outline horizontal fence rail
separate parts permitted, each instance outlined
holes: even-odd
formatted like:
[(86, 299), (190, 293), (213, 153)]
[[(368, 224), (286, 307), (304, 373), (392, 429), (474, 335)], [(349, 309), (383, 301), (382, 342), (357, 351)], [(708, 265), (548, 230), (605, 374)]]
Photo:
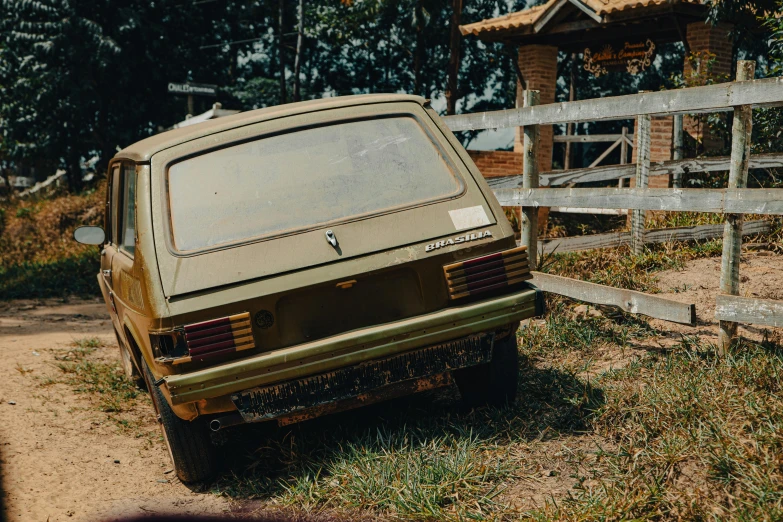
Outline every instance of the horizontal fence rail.
[(560, 188), (556, 189), (494, 189), (495, 195), (502, 206), (595, 208), (676, 211), (687, 211), (717, 213), (783, 215), (783, 189), (661, 189), (639, 188)]
[(728, 295), (717, 295), (715, 318), (721, 321), (741, 322), (774, 327), (783, 327), (783, 301), (760, 299)]
[[(548, 239), (544, 238), (540, 240), (539, 251), (546, 253), (582, 251), (603, 248), (613, 248), (631, 244), (631, 233), (627, 231)], [(643, 235), (644, 243), (661, 243), (677, 241), (707, 240), (721, 238), (725, 229), (722, 224), (657, 229), (645, 229)], [(743, 223), (742, 235), (747, 236), (768, 233), (771, 229), (770, 221), (763, 220), (757, 220)]]
[(630, 119), (635, 118), (639, 115), (662, 115), (719, 112), (732, 111), (734, 106), (769, 107), (782, 105), (783, 77), (760, 80), (724, 83), (715, 85), (586, 100), (550, 104), (471, 114), (463, 114), (443, 117), (451, 131), (476, 130), (596, 121)]
[[(548, 171), (540, 174), (540, 186), (545, 187), (555, 187), (578, 183), (609, 181), (632, 177), (635, 175), (635, 163), (625, 165), (612, 165), (588, 168), (572, 169), (565, 171)], [(730, 157), (722, 157), (700, 158), (651, 163), (650, 168), (650, 176), (685, 174), (684, 173), (729, 171)], [(783, 167), (783, 154), (777, 153), (752, 155), (749, 161), (749, 169), (779, 168)], [(522, 177), (521, 175), (495, 177), (487, 180), (490, 188), (514, 188), (521, 187)]]
[(620, 134), (590, 134), (586, 135), (557, 135), (553, 136), (553, 143), (591, 143), (614, 142), (622, 139), (632, 146), (633, 144), (634, 134), (628, 134), (624, 135)]
[(532, 283), (541, 290), (562, 295), (567, 297), (585, 302), (616, 307), (630, 313), (646, 315), (650, 317), (683, 324), (694, 325), (696, 320), (695, 305), (672, 300), (635, 291), (617, 288), (575, 280), (570, 278), (537, 272), (531, 272), (533, 276)]

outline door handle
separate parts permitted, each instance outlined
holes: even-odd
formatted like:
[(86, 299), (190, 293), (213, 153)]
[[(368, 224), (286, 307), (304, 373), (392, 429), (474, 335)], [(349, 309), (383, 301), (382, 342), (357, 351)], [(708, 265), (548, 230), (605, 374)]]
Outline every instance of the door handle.
[(110, 269), (104, 269), (103, 271), (102, 269), (103, 276), (106, 278), (110, 278), (111, 276), (112, 270)]

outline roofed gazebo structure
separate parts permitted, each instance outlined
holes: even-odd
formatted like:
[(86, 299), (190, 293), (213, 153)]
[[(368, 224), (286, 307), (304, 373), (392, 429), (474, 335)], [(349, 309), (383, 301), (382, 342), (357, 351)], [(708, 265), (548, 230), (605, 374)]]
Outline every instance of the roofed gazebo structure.
[[(519, 69), (528, 89), (540, 91), (540, 104), (555, 103), (558, 51), (582, 54), (584, 68), (598, 75), (608, 72), (604, 66), (632, 74), (648, 66), (655, 45), (681, 41), (685, 47), (684, 76), (691, 76), (689, 54), (694, 53), (711, 58), (711, 75), (726, 80), (730, 78), (733, 62), (733, 44), (729, 34), (732, 28), (730, 24), (710, 25), (707, 21), (708, 6), (700, 0), (549, 0), (544, 4), (496, 18), (484, 20), (459, 27), (464, 36), (474, 36), (485, 42), (499, 42), (517, 47)], [(653, 119), (652, 162), (672, 159), (672, 123), (670, 118)], [(540, 128), (539, 169), (544, 172), (552, 169), (553, 129), (549, 126)], [(478, 167), (499, 176), (504, 168), (495, 168), (493, 154), (473, 152)], [(519, 173), (521, 169), (522, 131), (518, 128), (513, 149), (518, 159), (506, 174)], [(696, 135), (701, 131), (690, 125), (686, 118), (685, 130), (709, 149), (709, 137)], [(669, 186), (670, 180), (666, 179), (650, 179), (650, 187)], [(522, 87), (518, 84), (518, 105)], [(506, 164), (511, 153), (505, 153)], [(613, 52), (608, 44), (615, 44)]]

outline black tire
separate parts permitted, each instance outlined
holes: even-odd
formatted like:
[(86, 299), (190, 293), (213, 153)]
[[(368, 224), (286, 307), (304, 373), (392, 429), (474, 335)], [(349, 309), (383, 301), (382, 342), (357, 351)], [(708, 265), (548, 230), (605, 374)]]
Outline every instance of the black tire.
[(515, 399), (518, 385), (519, 363), (516, 334), (516, 328), (509, 335), (494, 342), (492, 360), (488, 363), (458, 370), (454, 372), (454, 377), (461, 394), (463, 402), (467, 407), (474, 407), (487, 405), (494, 406), (501, 406), (512, 403)]
[(142, 362), (145, 380), (152, 399), (169, 453), (178, 477), (184, 483), (206, 482), (214, 476), (217, 468), (215, 450), (210, 438), (207, 424), (200, 418), (190, 421), (180, 419), (172, 410), (159, 388), (154, 385), (154, 379), (145, 360)]

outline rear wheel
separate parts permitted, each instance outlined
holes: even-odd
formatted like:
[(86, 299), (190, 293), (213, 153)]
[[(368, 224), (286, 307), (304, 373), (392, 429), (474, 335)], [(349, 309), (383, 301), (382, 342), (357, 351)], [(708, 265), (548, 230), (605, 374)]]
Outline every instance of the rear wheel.
[(516, 328), (511, 333), (505, 337), (494, 342), (491, 362), (454, 371), (454, 377), (461, 394), (464, 404), (471, 407), (487, 405), (496, 406), (501, 406), (514, 401), (516, 396), (518, 382), (519, 366), (516, 335)]
[(211, 442), (207, 425), (200, 418), (190, 421), (180, 419), (172, 410), (158, 386), (154, 385), (154, 379), (145, 360), (142, 364), (146, 383), (152, 399), (168, 450), (179, 479), (184, 483), (204, 482), (213, 477), (216, 471), (215, 449)]

